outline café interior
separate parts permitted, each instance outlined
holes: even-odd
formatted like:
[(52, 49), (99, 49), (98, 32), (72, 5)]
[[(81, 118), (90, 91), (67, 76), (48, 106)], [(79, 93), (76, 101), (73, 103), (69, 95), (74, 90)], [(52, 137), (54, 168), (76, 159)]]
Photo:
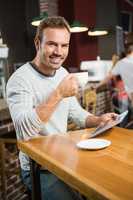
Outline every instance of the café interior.
[[(99, 136), (98, 138), (110, 139), (112, 143), (109, 147), (101, 150), (86, 151), (80, 150), (75, 147), (77, 142), (82, 139), (81, 133), (87, 134), (87, 129), (83, 130), (70, 120), (68, 122), (68, 132), (72, 133), (72, 138), (50, 138), (42, 139), (45, 145), (44, 149), (39, 149), (47, 153), (47, 147), (56, 150), (56, 146), (62, 147), (62, 152), (51, 153), (47, 155), (52, 158), (48, 160), (41, 155), (36, 154), (37, 150), (33, 148), (34, 156), (29, 153), (32, 148), (31, 143), (19, 143), (16, 138), (16, 133), (6, 100), (6, 85), (8, 80), (13, 73), (25, 63), (32, 60), (35, 55), (34, 39), (37, 27), (33, 22), (40, 20), (48, 16), (62, 16), (69, 22), (71, 29), (71, 36), (69, 54), (63, 65), (68, 71), (76, 76), (79, 82), (80, 89), (77, 98), (81, 106), (86, 110), (95, 115), (99, 116), (108, 112), (116, 112), (112, 100), (110, 88), (105, 84), (97, 88), (100, 82), (107, 77), (114, 63), (113, 56), (121, 56), (125, 49), (125, 46), (133, 42), (133, 0), (112, 0), (108, 1), (104, 0), (62, 0), (27, 0), (19, 1), (1, 0), (0, 3), (0, 200), (18, 200), (41, 199), (40, 194), (40, 189), (37, 190), (35, 183), (31, 193), (27, 188), (20, 177), (20, 165), (18, 155), (19, 149), (29, 154), (30, 157), (41, 165), (46, 165), (48, 169), (77, 191), (81, 193), (84, 199), (99, 200), (97, 199), (128, 200), (133, 199), (133, 195), (132, 191), (133, 187), (133, 127), (133, 118), (125, 125), (121, 127), (117, 125), (103, 135)], [(64, 161), (54, 160), (55, 157), (63, 157)], [(106, 31), (95, 35), (94, 30)], [(35, 148), (37, 147), (39, 140), (34, 142)], [(64, 148), (67, 143), (69, 150)], [(56, 139), (58, 145), (54, 144)], [(73, 156), (77, 156), (74, 160)], [(68, 150), (69, 155), (66, 154)]]

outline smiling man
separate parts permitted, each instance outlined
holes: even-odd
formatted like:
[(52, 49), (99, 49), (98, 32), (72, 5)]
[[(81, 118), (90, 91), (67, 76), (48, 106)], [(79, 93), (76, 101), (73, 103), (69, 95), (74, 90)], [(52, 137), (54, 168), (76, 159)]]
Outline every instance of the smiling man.
[[(67, 120), (70, 118), (82, 128), (95, 126), (106, 123), (115, 117), (114, 113), (105, 114), (99, 117), (91, 114), (84, 110), (79, 104), (75, 96), (78, 94), (78, 82), (74, 75), (68, 73), (67, 70), (62, 67), (62, 65), (68, 55), (70, 38), (70, 27), (66, 20), (62, 17), (57, 17), (49, 17), (41, 22), (37, 30), (35, 38), (36, 55), (34, 59), (19, 68), (10, 78), (7, 85), (7, 100), (16, 131), (17, 138), (25, 140), (41, 135), (60, 134), (67, 132)], [(58, 200), (61, 199), (65, 200), (82, 199), (80, 195), (52, 174), (45, 169), (41, 171), (41, 177), (42, 199)], [(22, 179), (29, 189), (31, 189), (30, 171), (29, 160), (28, 156), (21, 152), (19, 155), (22, 172)]]
[(56, 26), (55, 28), (44, 26), (43, 22), (40, 26), (40, 27), (37, 32), (35, 39), (35, 44), (37, 52), (37, 54), (33, 62), (34, 63), (37, 65), (41, 72), (49, 76), (50, 76), (54, 75), (56, 70), (59, 69), (62, 64), (66, 58), (68, 54), (69, 47), (70, 35), (69, 27), (68, 27), (64, 29), (64, 27), (60, 28), (62, 27), (57, 27), (61, 25), (60, 24)]

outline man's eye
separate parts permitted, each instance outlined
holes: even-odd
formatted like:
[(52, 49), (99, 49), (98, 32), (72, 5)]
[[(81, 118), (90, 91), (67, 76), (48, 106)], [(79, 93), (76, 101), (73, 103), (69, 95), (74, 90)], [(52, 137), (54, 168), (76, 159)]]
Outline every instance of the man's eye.
[(57, 46), (55, 44), (51, 43), (50, 42), (49, 46)]
[(70, 45), (64, 45), (61, 47), (66, 48), (70, 47), (68, 46)]

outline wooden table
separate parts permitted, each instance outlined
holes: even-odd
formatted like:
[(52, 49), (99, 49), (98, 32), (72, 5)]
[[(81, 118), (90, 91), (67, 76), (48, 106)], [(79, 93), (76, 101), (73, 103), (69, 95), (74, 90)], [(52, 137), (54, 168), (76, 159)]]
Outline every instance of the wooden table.
[(76, 147), (76, 143), (81, 140), (87, 137), (92, 129), (88, 129), (70, 132), (70, 134), (48, 136), (35, 138), (28, 141), (19, 141), (18, 144), (19, 149), (28, 154), (30, 158), (40, 165), (47, 167), (47, 169), (56, 175), (66, 183), (73, 187), (86, 196), (91, 198), (94, 200), (102, 200), (106, 199), (117, 200), (133, 200), (133, 131), (121, 128), (115, 127), (98, 137), (96, 138), (102, 138), (110, 140), (112, 143), (109, 147), (101, 150), (90, 151), (88, 150), (81, 150)]

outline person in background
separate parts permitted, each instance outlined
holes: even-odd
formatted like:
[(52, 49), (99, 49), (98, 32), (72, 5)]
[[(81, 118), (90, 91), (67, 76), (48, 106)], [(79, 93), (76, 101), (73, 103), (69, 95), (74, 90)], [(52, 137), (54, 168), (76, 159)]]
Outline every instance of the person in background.
[(109, 89), (111, 90), (111, 94), (114, 107), (114, 111), (118, 113), (121, 113), (126, 110), (129, 110), (129, 114), (128, 115), (125, 119), (121, 126), (126, 126), (126, 125), (132, 118), (133, 99), (133, 44), (129, 44), (126, 48), (125, 53), (125, 57), (117, 61), (111, 70), (108, 75), (97, 87), (98, 88), (102, 86), (104, 84), (109, 84)]
[[(67, 122), (70, 117), (81, 128), (103, 125), (115, 119), (117, 115), (114, 113), (109, 113), (98, 116), (94, 116), (82, 108), (79, 104), (76, 98), (78, 91), (78, 84), (77, 80), (73, 74), (69, 74), (66, 69), (63, 68), (62, 65), (68, 55), (70, 39), (70, 28), (68, 22), (62, 17), (57, 16), (53, 17), (49, 17), (43, 20), (38, 27), (35, 38), (36, 56), (32, 61), (28, 62), (15, 71), (8, 81), (6, 89), (7, 95), (7, 100), (12, 119), (13, 120), (18, 140), (26, 140), (41, 135), (61, 134), (67, 132)], [(57, 200), (61, 199), (66, 200), (81, 199), (81, 196), (62, 181), (45, 168), (41, 170), (41, 181), (42, 199)], [(19, 156), (23, 181), (31, 191), (30, 169), (28, 156), (20, 151)]]
[[(112, 76), (116, 76), (114, 77), (120, 76), (124, 84), (124, 87), (128, 97), (128, 100), (125, 93), (125, 97), (123, 94), (123, 104), (125, 107), (123, 106), (124, 109), (126, 109), (126, 107), (129, 112), (127, 117), (125, 119), (127, 127), (129, 127), (127, 124), (133, 120), (133, 43), (131, 43), (127, 45), (125, 49), (125, 55), (127, 55), (116, 63), (115, 68), (113, 68), (112, 72)], [(132, 128), (133, 128), (132, 124), (130, 127)], [(127, 118), (127, 122), (126, 120)]]
[(108, 73), (107, 77), (104, 78), (106, 79), (104, 79), (97, 85), (96, 89), (97, 89), (102, 86), (106, 84), (110, 84), (109, 83), (112, 77), (112, 71), (115, 66), (115, 65), (118, 61), (120, 58), (117, 54), (113, 54), (112, 57), (112, 66)]
[(115, 65), (119, 60), (120, 58), (117, 54), (113, 54), (112, 57), (112, 66), (111, 71)]
[(132, 106), (133, 104), (133, 43), (126, 45), (126, 50), (125, 52), (126, 56), (122, 59), (118, 61), (112, 71), (112, 76), (120, 75), (124, 83), (125, 87), (125, 89), (128, 95), (130, 100), (131, 100)]

